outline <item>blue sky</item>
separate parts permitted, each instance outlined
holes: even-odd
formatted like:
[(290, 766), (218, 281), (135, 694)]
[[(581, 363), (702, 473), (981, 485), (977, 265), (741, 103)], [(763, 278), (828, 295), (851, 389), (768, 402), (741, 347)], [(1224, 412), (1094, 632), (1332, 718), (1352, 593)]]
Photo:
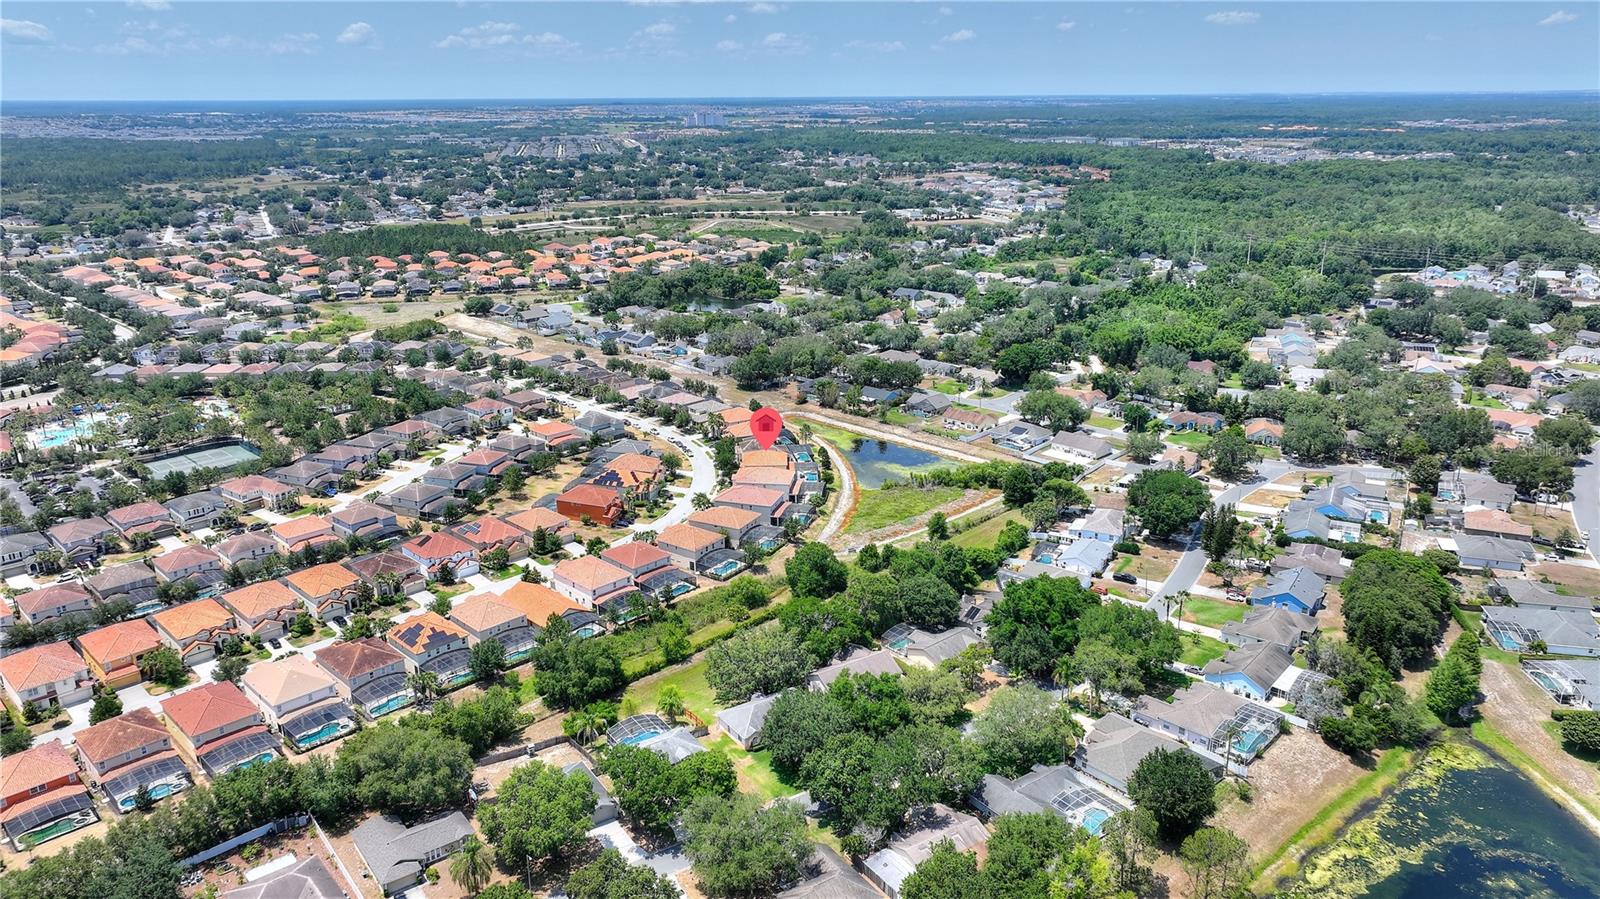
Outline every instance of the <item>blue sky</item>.
[(1369, 91), (1536, 91), (1600, 88), (1600, 2), (1243, 3), (846, 2), (459, 2), (186, 2), (174, 0), (95, 3), (6, 1), (1, 9), (0, 97), (6, 100), (165, 100), (1049, 95)]

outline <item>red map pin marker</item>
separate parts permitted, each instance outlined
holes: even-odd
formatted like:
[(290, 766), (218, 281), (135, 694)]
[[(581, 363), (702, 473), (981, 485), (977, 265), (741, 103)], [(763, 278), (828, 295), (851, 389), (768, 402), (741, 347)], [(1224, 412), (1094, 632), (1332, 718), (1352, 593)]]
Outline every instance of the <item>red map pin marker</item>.
[(763, 449), (770, 449), (780, 434), (783, 428), (783, 423), (781, 415), (777, 410), (769, 407), (763, 407), (754, 411), (749, 421), (753, 437)]

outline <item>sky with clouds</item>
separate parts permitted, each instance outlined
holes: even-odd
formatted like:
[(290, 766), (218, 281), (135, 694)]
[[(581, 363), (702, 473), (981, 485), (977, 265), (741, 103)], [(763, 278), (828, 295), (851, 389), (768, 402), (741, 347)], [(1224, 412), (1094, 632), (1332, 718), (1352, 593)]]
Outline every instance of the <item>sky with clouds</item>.
[(7, 1), (0, 9), (0, 100), (430, 99), (1064, 95), (1356, 91), (1522, 91), (1600, 88), (1600, 2), (1179, 3), (925, 2), (279, 2), (152, 0), (100, 3)]

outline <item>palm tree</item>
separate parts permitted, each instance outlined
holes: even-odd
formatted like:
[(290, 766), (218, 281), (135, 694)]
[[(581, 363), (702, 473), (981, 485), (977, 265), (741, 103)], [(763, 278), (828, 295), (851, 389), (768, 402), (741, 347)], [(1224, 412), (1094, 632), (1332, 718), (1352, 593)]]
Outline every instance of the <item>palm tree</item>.
[(441, 683), (437, 674), (433, 672), (424, 670), (417, 670), (407, 677), (407, 682), (421, 704), (426, 705), (441, 692)]
[(450, 876), (469, 895), (476, 895), (487, 885), (493, 870), (493, 850), (488, 847), (475, 837), (468, 837), (450, 863)]

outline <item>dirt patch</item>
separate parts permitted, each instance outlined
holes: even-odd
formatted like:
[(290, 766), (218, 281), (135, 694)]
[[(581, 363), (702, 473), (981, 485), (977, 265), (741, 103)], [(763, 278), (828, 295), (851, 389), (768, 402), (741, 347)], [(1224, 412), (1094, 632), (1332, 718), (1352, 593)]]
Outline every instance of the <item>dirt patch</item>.
[(1140, 555), (1134, 556), (1126, 556), (1113, 563), (1114, 570), (1118, 572), (1130, 572), (1140, 579), (1156, 582), (1164, 582), (1176, 566), (1181, 554), (1177, 551), (1146, 543), (1142, 543)]
[(1519, 523), (1532, 527), (1536, 536), (1554, 540), (1564, 531), (1571, 535), (1577, 535), (1578, 529), (1570, 511), (1551, 506), (1542, 505), (1536, 506), (1526, 503), (1519, 502), (1513, 504), (1510, 513), (1512, 519)]
[(1228, 828), (1247, 842), (1252, 862), (1257, 864), (1269, 853), (1284, 843), (1331, 801), (1367, 772), (1343, 754), (1332, 749), (1316, 734), (1298, 728), (1289, 734), (1279, 737), (1250, 769), (1249, 781), (1254, 789), (1251, 802), (1230, 799), (1212, 820), (1212, 825)]
[(1283, 509), (1293, 502), (1301, 498), (1300, 494), (1266, 488), (1254, 490), (1241, 500), (1241, 505), (1274, 509)]
[(1317, 485), (1331, 481), (1332, 474), (1327, 471), (1294, 471), (1276, 478), (1272, 483), (1287, 486), (1299, 487), (1305, 484)]
[(1554, 702), (1516, 667), (1487, 660), (1483, 667), (1481, 685), (1485, 700), (1479, 708), (1487, 721), (1513, 744), (1531, 757), (1569, 792), (1578, 797), (1600, 796), (1600, 769), (1567, 753), (1544, 726), (1555, 706)]
[(1546, 562), (1534, 566), (1531, 570), (1532, 575), (1539, 579), (1546, 579), (1555, 584), (1567, 587), (1584, 594), (1593, 594), (1600, 593), (1600, 569), (1566, 563)]

